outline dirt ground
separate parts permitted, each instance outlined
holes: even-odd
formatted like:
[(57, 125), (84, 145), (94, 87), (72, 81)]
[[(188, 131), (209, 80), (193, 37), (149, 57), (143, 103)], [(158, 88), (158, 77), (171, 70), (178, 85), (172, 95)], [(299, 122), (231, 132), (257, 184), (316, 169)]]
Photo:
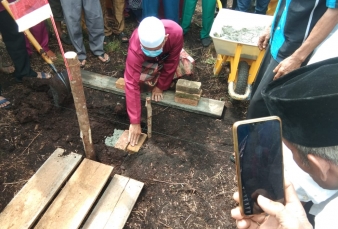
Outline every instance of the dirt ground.
[[(184, 47), (196, 61), (195, 74), (190, 80), (202, 81), (203, 97), (225, 101), (224, 115), (218, 119), (153, 104), (153, 137), (144, 144), (139, 153), (131, 155), (113, 148), (106, 147), (104, 143), (105, 137), (112, 136), (114, 129), (128, 129), (128, 115), (115, 112), (115, 104), (125, 101), (123, 97), (87, 88), (85, 90), (94, 146), (100, 162), (114, 166), (113, 173), (127, 176), (146, 183), (124, 228), (236, 228), (230, 216), (230, 209), (236, 205), (231, 197), (237, 186), (234, 181), (235, 167), (228, 159), (233, 150), (232, 133), (231, 127), (234, 122), (245, 117), (247, 102), (232, 102), (227, 93), (227, 76), (224, 68), (219, 77), (213, 77), (213, 66), (217, 55), (213, 45), (207, 48), (202, 48), (199, 38), (201, 19), (201, 10), (199, 2), (189, 33), (185, 37)], [(59, 107), (54, 106), (52, 97), (47, 87), (32, 87), (27, 84), (16, 84), (13, 76), (0, 73), (0, 80), (3, 87), (3, 95), (10, 100), (13, 106), (8, 110), (0, 109), (0, 212), (52, 153), (58, 147), (84, 155), (74, 104), (70, 103)], [(112, 44), (118, 44), (114, 51), (107, 51), (112, 59), (111, 64), (107, 65), (102, 64), (89, 52), (86, 70), (118, 78), (123, 77), (124, 65), (128, 45), (119, 43), (116, 37)], [(33, 68), (37, 71), (43, 70), (49, 72), (49, 68), (38, 55), (34, 55), (31, 60)], [(127, 19), (126, 31), (129, 35), (138, 23), (133, 19)], [(0, 48), (1, 55), (7, 64), (11, 63), (5, 49)], [(53, 36), (50, 41), (50, 48), (55, 51), (59, 49)], [(145, 127), (145, 107), (142, 116), (142, 126)], [(72, 50), (72, 46), (63, 45), (66, 51)], [(58, 68), (63, 68), (62, 61), (57, 62)]]

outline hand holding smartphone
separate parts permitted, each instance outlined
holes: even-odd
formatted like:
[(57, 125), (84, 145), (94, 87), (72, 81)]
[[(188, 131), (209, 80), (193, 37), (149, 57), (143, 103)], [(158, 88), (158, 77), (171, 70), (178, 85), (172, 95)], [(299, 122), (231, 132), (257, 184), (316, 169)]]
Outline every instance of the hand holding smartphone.
[(282, 144), (281, 121), (278, 116), (271, 116), (262, 118), (241, 121), (234, 123), (233, 128), (234, 144), (236, 163), (236, 169), (238, 185), (240, 207), (242, 214), (247, 215), (258, 214), (263, 212), (257, 203), (257, 199), (260, 194), (274, 201), (284, 203), (284, 184), (283, 165)]

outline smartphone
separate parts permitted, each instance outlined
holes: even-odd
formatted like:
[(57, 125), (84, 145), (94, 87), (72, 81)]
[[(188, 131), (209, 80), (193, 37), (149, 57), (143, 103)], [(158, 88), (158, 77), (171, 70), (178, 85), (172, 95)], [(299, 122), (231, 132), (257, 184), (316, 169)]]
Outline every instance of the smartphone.
[(275, 116), (268, 116), (270, 117), (259, 118), (235, 122), (233, 126), (233, 134), (235, 154), (237, 179), (239, 195), (239, 203), (242, 214), (246, 215), (259, 214), (263, 212), (257, 202), (258, 195), (262, 195), (274, 201), (284, 203), (284, 176), (282, 146), (282, 140), (281, 121), (279, 117)]

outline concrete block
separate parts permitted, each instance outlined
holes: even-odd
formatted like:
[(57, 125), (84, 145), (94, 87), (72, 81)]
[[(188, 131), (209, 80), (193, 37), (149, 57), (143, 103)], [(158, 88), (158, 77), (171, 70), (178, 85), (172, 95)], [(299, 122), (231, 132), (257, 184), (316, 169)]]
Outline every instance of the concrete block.
[(180, 91), (176, 91), (175, 93), (175, 97), (181, 98), (185, 98), (195, 100), (200, 100), (202, 92), (202, 89), (201, 92), (198, 94), (192, 94)]
[(124, 78), (120, 78), (116, 81), (115, 86), (116, 84), (116, 88), (123, 90), (125, 90), (125, 83)]
[(184, 98), (180, 98), (175, 96), (175, 102), (178, 103), (189, 105), (193, 106), (197, 106), (199, 101), (200, 100), (195, 100)]
[(176, 91), (179, 91), (192, 94), (200, 94), (201, 92), (201, 82), (185, 80), (186, 79), (179, 79), (177, 82), (176, 87)]

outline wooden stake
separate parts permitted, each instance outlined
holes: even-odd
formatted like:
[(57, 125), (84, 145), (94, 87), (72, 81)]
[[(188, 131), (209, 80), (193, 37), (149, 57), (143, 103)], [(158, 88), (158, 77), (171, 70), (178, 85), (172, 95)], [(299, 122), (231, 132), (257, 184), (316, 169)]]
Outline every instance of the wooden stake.
[(151, 98), (149, 97), (146, 98), (147, 115), (147, 134), (149, 139), (151, 138), (152, 130), (152, 115)]
[(85, 97), (83, 87), (79, 61), (76, 52), (66, 52), (65, 57), (67, 61), (72, 78), (72, 80), (70, 80), (70, 84), (73, 97), (77, 116), (80, 129), (80, 135), (82, 139), (86, 156), (86, 158), (90, 159), (95, 160), (96, 158), (92, 141), (91, 132)]

